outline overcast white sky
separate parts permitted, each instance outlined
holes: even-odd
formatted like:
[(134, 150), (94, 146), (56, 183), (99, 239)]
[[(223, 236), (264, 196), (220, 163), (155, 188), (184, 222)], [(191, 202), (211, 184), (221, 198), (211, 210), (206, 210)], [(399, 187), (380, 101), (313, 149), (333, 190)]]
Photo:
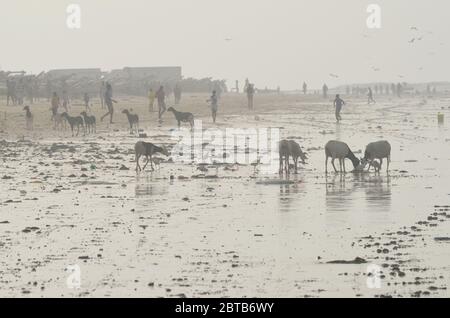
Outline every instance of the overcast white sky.
[[(100, 67), (106, 70), (128, 66), (182, 66), (184, 77), (211, 77), (227, 79), (230, 86), (238, 78), (242, 83), (247, 76), (259, 88), (279, 86), (283, 89), (299, 88), (304, 80), (312, 87), (319, 87), (325, 81), (331, 86), (355, 82), (390, 81), (415, 81), (449, 80), (450, 37), (450, 1), (446, 0), (307, 0), (71, 0), (0, 0), (0, 38), (2, 42), (0, 53), (0, 67), (4, 70), (23, 70), (35, 72), (57, 68)], [(66, 6), (74, 2), (81, 6), (81, 30), (71, 30), (66, 27)], [(374, 2), (381, 6), (382, 29), (370, 30), (366, 27), (367, 5)], [(423, 37), (422, 41), (407, 42), (414, 37)], [(329, 73), (338, 74), (339, 78), (330, 78)], [(419, 31), (410, 30), (411, 25), (418, 27)]]

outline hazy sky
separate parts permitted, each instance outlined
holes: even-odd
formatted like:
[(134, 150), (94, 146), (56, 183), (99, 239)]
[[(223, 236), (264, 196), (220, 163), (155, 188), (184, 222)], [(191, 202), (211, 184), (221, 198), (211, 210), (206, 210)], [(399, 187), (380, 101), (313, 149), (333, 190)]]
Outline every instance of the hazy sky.
[[(325, 81), (331, 86), (355, 82), (388, 81), (402, 81), (413, 82), (449, 79), (450, 37), (450, 2), (446, 0), (386, 0), (380, 1), (350, 0), (140, 0), (0, 0), (0, 36), (2, 43), (0, 54), (0, 67), (4, 70), (23, 70), (35, 72), (57, 68), (100, 67), (106, 70), (128, 66), (182, 66), (184, 77), (211, 77), (227, 79), (229, 86), (238, 78), (242, 83), (247, 76), (259, 88), (280, 86), (284, 89), (299, 88), (304, 80), (312, 87), (319, 87)], [(71, 30), (66, 27), (66, 6), (75, 2), (81, 6), (81, 30)], [(367, 29), (367, 6), (374, 2), (381, 6), (381, 29)], [(407, 42), (414, 37), (424, 37), (412, 44)], [(329, 73), (338, 74), (339, 78), (330, 77)], [(420, 31), (410, 30), (415, 25)]]

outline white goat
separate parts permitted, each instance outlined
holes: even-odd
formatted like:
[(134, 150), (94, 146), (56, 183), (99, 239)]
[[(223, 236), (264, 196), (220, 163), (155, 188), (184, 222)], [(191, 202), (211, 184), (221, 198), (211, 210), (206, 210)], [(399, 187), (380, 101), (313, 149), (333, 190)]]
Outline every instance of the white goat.
[(325, 173), (327, 173), (328, 158), (332, 158), (331, 163), (336, 173), (337, 170), (334, 164), (334, 159), (339, 159), (340, 168), (340, 172), (344, 171), (344, 173), (346, 172), (345, 165), (345, 157), (351, 160), (355, 169), (360, 165), (360, 160), (355, 156), (346, 143), (338, 141), (329, 141), (325, 146), (325, 153), (326, 157), (325, 166)]
[(370, 166), (373, 165), (372, 163), (374, 159), (378, 159), (380, 160), (379, 169), (381, 170), (382, 165), (383, 163), (383, 159), (386, 158), (387, 160), (387, 172), (389, 172), (389, 166), (391, 159), (391, 145), (386, 141), (377, 141), (379, 142), (374, 142), (367, 145), (365, 152), (364, 158), (362, 160), (363, 166), (370, 162), (369, 168), (370, 170)]

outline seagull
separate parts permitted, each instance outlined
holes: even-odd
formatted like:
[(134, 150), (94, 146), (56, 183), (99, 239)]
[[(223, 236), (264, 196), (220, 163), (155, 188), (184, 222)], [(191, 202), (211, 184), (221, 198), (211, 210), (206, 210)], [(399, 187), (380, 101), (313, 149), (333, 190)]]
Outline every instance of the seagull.
[(414, 26), (413, 26), (409, 29), (413, 30), (418, 31), (418, 28)]
[(230, 38), (225, 38), (225, 41), (229, 41), (228, 42), (233, 40)]
[(376, 72), (380, 71), (380, 68), (372, 67), (372, 70)]
[(332, 77), (337, 78), (339, 78), (339, 76), (335, 74), (332, 73), (328, 74)]
[(409, 42), (410, 43), (414, 43), (415, 39), (416, 38), (412, 38)]

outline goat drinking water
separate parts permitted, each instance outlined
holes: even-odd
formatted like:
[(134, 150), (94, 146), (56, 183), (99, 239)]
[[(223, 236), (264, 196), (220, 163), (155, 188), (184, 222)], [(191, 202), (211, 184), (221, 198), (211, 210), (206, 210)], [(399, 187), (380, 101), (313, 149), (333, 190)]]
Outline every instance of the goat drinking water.
[[(383, 163), (383, 159), (386, 158), (387, 160), (387, 172), (389, 172), (389, 167), (391, 159), (391, 145), (386, 141), (379, 141), (368, 144), (366, 148), (364, 157), (362, 161), (364, 165), (367, 163), (372, 163), (374, 159), (379, 159), (380, 161), (380, 171)], [(369, 164), (369, 168), (370, 170), (370, 166)]]
[(332, 158), (331, 162), (335, 172), (338, 172), (334, 164), (334, 159), (339, 159), (340, 168), (340, 172), (346, 172), (345, 165), (345, 158), (350, 159), (355, 169), (360, 165), (360, 160), (355, 156), (346, 143), (338, 141), (330, 141), (326, 144), (325, 149), (326, 160), (325, 165), (325, 173), (327, 173), (328, 158)]
[[(152, 172), (154, 170), (153, 165), (153, 160), (152, 155), (157, 154), (155, 153), (160, 153), (168, 157), (169, 153), (165, 148), (166, 147), (159, 147), (151, 143), (144, 142), (142, 141), (138, 141), (135, 145), (136, 172), (137, 171), (145, 170), (145, 168), (150, 160)], [(139, 164), (139, 160), (141, 156), (145, 156), (146, 158), (146, 162), (142, 170)]]
[(298, 158), (300, 158), (305, 165), (306, 156), (301, 149), (301, 148), (297, 142), (290, 140), (282, 140), (279, 144), (279, 154), (280, 168), (279, 170), (281, 174), (283, 171), (283, 163), (284, 165), (284, 169), (288, 174), (290, 170), (289, 162), (289, 158), (291, 155), (294, 161), (295, 171), (297, 173), (297, 168)]

